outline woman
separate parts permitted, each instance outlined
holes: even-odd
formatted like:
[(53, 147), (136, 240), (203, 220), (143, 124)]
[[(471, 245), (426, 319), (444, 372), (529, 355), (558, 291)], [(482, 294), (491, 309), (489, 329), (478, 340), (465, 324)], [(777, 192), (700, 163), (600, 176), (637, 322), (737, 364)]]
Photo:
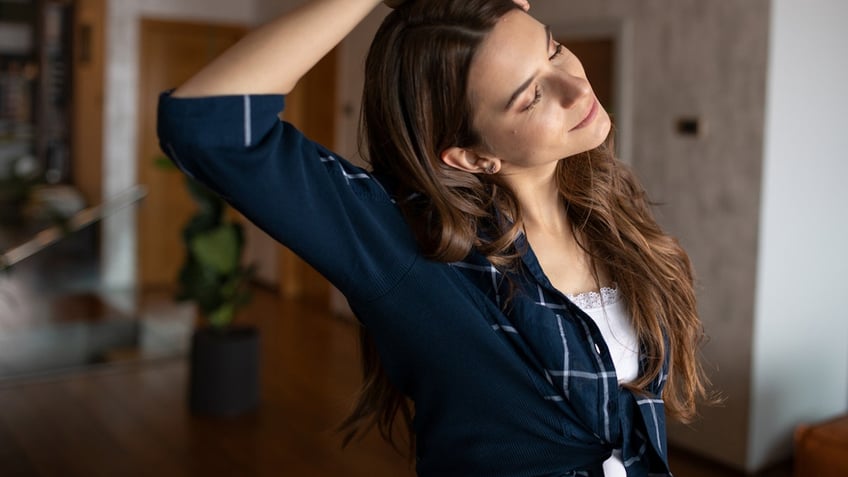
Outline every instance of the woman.
[(277, 119), (284, 97), (304, 74), (380, 2), (376, 0), (314, 0), (258, 29), (178, 89), (160, 98), (159, 133), (162, 147), (181, 168), (212, 188), (268, 233), (304, 257), (344, 293), (367, 334), (364, 351), (366, 380), (357, 408), (344, 425), (351, 436), (375, 423), (389, 440), (395, 416), (400, 414), (414, 435), (417, 470), (421, 476), (624, 476), (668, 475), (663, 409), (683, 421), (694, 414), (694, 400), (705, 389), (695, 354), (701, 336), (688, 258), (676, 241), (662, 232), (652, 217), (642, 189), (627, 168), (612, 157), (609, 117), (594, 95), (579, 60), (553, 39), (549, 30), (526, 13), (527, 3), (504, 0), (419, 0), (403, 3), (384, 20), (367, 59), (362, 125), (372, 171), (358, 169)]

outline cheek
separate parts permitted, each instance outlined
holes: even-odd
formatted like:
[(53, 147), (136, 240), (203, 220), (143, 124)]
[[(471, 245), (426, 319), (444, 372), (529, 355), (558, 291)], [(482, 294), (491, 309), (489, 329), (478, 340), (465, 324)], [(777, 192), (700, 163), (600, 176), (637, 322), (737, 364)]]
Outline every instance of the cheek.
[(510, 128), (503, 134), (497, 136), (496, 140), (500, 146), (506, 146), (507, 150), (511, 150), (525, 157), (532, 153), (540, 152), (563, 139), (563, 132), (562, 119), (558, 113), (550, 109), (539, 109), (524, 123)]
[(537, 111), (530, 122), (526, 125), (524, 133), (527, 137), (532, 139), (538, 147), (543, 148), (547, 146), (561, 145), (561, 141), (565, 140), (566, 131), (562, 107), (546, 107)]
[(539, 159), (549, 156), (561, 157), (565, 144), (567, 133), (562, 108), (550, 107), (540, 107), (530, 117), (518, 124), (492, 123), (484, 123), (480, 124), (485, 143), (490, 152), (509, 162), (532, 162), (538, 157)]
[(540, 118), (542, 125), (540, 126), (544, 133), (549, 135), (553, 135), (557, 138), (562, 139), (567, 132), (565, 110), (557, 105), (548, 108), (544, 117)]

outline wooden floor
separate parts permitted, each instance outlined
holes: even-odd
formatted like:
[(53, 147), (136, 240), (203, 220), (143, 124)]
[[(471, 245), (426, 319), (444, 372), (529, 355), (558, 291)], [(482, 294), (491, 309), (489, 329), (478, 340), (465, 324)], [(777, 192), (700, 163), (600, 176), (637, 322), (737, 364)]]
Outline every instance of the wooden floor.
[[(112, 477), (116, 476), (195, 477), (238, 476), (324, 476), (401, 477), (415, 475), (407, 460), (373, 436), (342, 451), (335, 428), (348, 411), (359, 384), (355, 325), (312, 304), (278, 301), (270, 292), (260, 291), (241, 319), (261, 328), (263, 372), (262, 403), (257, 413), (234, 419), (195, 418), (185, 410), (187, 368), (184, 359), (168, 359), (131, 364), (121, 364), (44, 379), (0, 382), (0, 476)], [(739, 474), (695, 457), (675, 452), (672, 465), (676, 475), (684, 477), (731, 477)], [(783, 468), (772, 476), (789, 476), (788, 468)]]
[(234, 419), (193, 418), (185, 409), (187, 368), (183, 359), (108, 366), (93, 371), (34, 381), (17, 381), (0, 385), (0, 476), (207, 476), (395, 476), (414, 475), (407, 460), (372, 437), (341, 451), (335, 428), (348, 411), (359, 382), (355, 325), (305, 304), (279, 302), (266, 292), (259, 292), (244, 317), (261, 328), (263, 372), (262, 403), (257, 413)]

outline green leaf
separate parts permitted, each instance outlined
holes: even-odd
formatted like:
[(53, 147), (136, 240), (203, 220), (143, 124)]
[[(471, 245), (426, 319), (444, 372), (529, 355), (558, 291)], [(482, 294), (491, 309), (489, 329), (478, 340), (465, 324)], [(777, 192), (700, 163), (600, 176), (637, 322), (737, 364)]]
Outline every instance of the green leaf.
[(234, 303), (226, 303), (208, 315), (209, 324), (216, 328), (222, 328), (228, 326), (234, 319), (236, 307)]
[[(239, 261), (245, 244), (243, 227), (236, 222), (227, 221), (225, 214), (227, 203), (211, 190), (187, 175), (185, 181), (187, 190), (198, 206), (198, 210), (182, 229), (182, 237), (188, 251), (178, 277), (180, 287), (176, 299), (194, 301), (210, 325), (217, 328), (224, 328), (230, 325), (237, 311), (250, 300), (250, 280), (255, 274), (255, 267), (242, 267)], [(176, 169), (169, 159), (162, 157), (155, 159), (159, 168)]]
[(176, 298), (179, 300), (191, 300), (197, 303), (199, 307), (204, 313), (208, 313), (221, 306), (223, 301), (219, 292), (219, 275), (213, 270), (209, 268), (201, 266), (196, 260), (189, 260), (181, 270), (179, 276), (180, 290)]
[(228, 275), (237, 270), (240, 252), (238, 230), (231, 225), (223, 225), (215, 229), (198, 235), (192, 238), (190, 244), (191, 252), (202, 266), (210, 267), (222, 275)]
[(158, 168), (165, 170), (176, 170), (178, 169), (174, 163), (166, 156), (158, 156), (154, 158), (154, 165)]

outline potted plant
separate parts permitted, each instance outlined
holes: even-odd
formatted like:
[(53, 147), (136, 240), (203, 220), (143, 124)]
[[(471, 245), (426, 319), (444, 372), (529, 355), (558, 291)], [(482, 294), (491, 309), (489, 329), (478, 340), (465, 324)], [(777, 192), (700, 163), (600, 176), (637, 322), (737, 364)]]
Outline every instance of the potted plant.
[(186, 259), (178, 275), (179, 288), (176, 298), (181, 301), (191, 301), (196, 304), (203, 324), (194, 331), (191, 342), (188, 398), (190, 411), (201, 414), (227, 416), (242, 414), (255, 408), (259, 400), (259, 336), (256, 327), (236, 326), (232, 323), (237, 313), (250, 299), (250, 281), (254, 274), (254, 267), (241, 265), (244, 240), (242, 225), (226, 217), (227, 204), (218, 196), (190, 177), (185, 177), (189, 193), (198, 205), (198, 210), (183, 229), (182, 236), (186, 249)]

